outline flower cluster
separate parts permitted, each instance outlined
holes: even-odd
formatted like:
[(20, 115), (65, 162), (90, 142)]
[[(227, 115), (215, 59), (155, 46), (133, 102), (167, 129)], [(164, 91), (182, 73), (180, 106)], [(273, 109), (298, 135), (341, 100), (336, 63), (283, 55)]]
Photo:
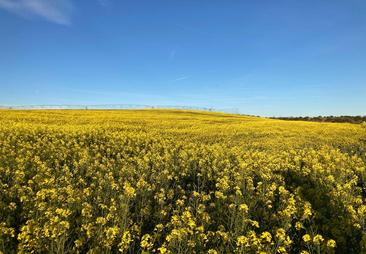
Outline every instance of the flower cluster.
[(1, 110), (0, 115), (0, 253), (238, 253), (359, 253), (366, 250), (366, 129), (359, 125), (326, 123), (294, 122), (206, 112), (163, 110), (119, 111), (11, 111)]

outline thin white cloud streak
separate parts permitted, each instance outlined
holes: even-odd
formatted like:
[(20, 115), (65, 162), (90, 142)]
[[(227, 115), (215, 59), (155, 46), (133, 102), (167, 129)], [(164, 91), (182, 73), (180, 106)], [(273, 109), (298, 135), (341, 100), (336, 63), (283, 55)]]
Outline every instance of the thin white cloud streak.
[(175, 82), (176, 81), (180, 81), (185, 80), (190, 78), (190, 76), (182, 76), (177, 78), (173, 80), (171, 80)]
[(71, 25), (71, 15), (73, 8), (73, 6), (70, 0), (0, 0), (0, 7), (10, 12), (14, 13), (23, 17), (38, 16), (43, 18), (49, 21), (62, 25)]

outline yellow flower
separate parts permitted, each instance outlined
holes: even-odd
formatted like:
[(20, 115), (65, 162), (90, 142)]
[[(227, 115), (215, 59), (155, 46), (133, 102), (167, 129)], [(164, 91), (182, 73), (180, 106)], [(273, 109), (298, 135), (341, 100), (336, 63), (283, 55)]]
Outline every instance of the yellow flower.
[(155, 226), (155, 230), (156, 232), (160, 232), (164, 229), (164, 225), (162, 224), (158, 224)]
[(286, 231), (282, 228), (280, 228), (276, 230), (276, 237), (277, 237), (279, 241), (285, 241), (286, 237)]
[(296, 222), (295, 225), (296, 230), (301, 230), (303, 228), (303, 224), (300, 222)]
[(277, 250), (278, 253), (287, 253), (286, 249), (284, 247), (280, 246)]
[(310, 203), (306, 202), (308, 203), (305, 203), (304, 208), (304, 210), (302, 219), (309, 219), (312, 214), (311, 206)]
[(245, 204), (241, 204), (239, 207), (239, 209), (245, 213), (246, 214), (247, 213), (249, 209), (247, 205)]
[(327, 241), (327, 247), (331, 248), (335, 248), (336, 246), (336, 241), (332, 239), (331, 239)]
[(124, 185), (124, 190), (126, 195), (130, 198), (134, 197), (136, 194), (136, 192), (134, 188), (127, 182), (125, 182)]
[(267, 231), (263, 232), (261, 235), (261, 239), (269, 243), (270, 241), (271, 243), (272, 238), (271, 234)]
[(107, 221), (106, 220), (105, 218), (101, 217), (97, 217), (96, 222), (98, 224), (105, 225)]
[(149, 234), (145, 234), (142, 238), (142, 239), (140, 244), (141, 248), (149, 250), (153, 247), (152, 238)]
[(323, 235), (318, 234), (315, 236), (314, 235), (313, 242), (315, 245), (320, 245), (322, 241), (323, 243), (324, 239), (322, 236)]
[(215, 193), (215, 197), (218, 199), (226, 199), (226, 196), (220, 191), (216, 191)]
[(162, 254), (166, 254), (168, 252), (167, 248), (163, 247), (159, 247), (161, 248), (158, 248), (158, 251)]
[(311, 236), (309, 234), (305, 234), (302, 238), (305, 243), (309, 242), (310, 240), (311, 242)]
[(114, 241), (115, 236), (118, 234), (119, 230), (120, 229), (116, 226), (112, 227), (109, 227), (106, 231), (106, 237), (109, 239), (113, 239)]
[(78, 239), (74, 241), (74, 242), (76, 248), (80, 248), (82, 245), (82, 241)]
[(243, 236), (239, 236), (237, 239), (237, 246), (242, 246), (246, 245), (248, 239), (246, 238), (248, 237)]
[(131, 235), (129, 231), (124, 231), (126, 232), (123, 232), (121, 240), (119, 244), (118, 243), (119, 251), (121, 252), (125, 252), (129, 248), (131, 241), (132, 243)]

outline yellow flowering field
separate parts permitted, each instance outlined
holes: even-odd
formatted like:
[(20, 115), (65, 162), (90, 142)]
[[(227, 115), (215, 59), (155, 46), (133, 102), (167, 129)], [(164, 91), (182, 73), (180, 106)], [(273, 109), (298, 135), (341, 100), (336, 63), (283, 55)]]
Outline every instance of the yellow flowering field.
[(359, 124), (287, 121), (200, 111), (162, 110), (0, 110), (0, 252), (7, 253), (263, 253), (366, 253), (366, 126)]

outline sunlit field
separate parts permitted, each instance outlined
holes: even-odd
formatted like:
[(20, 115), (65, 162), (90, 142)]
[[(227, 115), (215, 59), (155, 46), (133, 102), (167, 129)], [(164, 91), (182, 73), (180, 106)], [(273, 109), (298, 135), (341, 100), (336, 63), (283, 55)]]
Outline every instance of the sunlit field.
[(366, 126), (359, 124), (288, 121), (201, 111), (158, 110), (0, 110), (0, 252), (9, 253), (266, 253), (366, 253)]

